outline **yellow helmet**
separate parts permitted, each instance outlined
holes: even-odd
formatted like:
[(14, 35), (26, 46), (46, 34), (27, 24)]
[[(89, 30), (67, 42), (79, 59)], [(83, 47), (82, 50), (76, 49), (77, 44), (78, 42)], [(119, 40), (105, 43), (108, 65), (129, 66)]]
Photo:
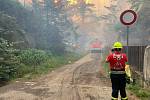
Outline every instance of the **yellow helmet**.
[(113, 48), (123, 48), (122, 43), (120, 42), (115, 42), (113, 46)]

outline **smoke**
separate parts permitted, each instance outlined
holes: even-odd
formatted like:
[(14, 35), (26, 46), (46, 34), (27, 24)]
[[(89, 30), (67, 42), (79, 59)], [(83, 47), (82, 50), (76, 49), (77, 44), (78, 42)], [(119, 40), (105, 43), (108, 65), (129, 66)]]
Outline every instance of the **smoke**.
[[(115, 41), (118, 41), (119, 30), (116, 31), (115, 26), (117, 24), (121, 25), (120, 24), (119, 17), (121, 12), (129, 8), (130, 6), (127, 0), (115, 0), (109, 1), (107, 0), (102, 2), (98, 2), (98, 0), (93, 0), (93, 4), (95, 4), (93, 8), (92, 9), (92, 13), (86, 15), (89, 15), (84, 17), (84, 23), (83, 21), (77, 22), (75, 22), (79, 27), (77, 31), (80, 34), (80, 38), (78, 38), (78, 44), (79, 42), (81, 48), (86, 50), (90, 49), (89, 48), (90, 43), (96, 39), (97, 39), (101, 42), (103, 47), (107, 46), (111, 46)], [(125, 45), (125, 41), (121, 41), (124, 43)], [(105, 16), (105, 18), (102, 17)], [(106, 17), (107, 15), (107, 19)], [(115, 15), (115, 19), (114, 17)], [(99, 3), (101, 4), (98, 4)]]

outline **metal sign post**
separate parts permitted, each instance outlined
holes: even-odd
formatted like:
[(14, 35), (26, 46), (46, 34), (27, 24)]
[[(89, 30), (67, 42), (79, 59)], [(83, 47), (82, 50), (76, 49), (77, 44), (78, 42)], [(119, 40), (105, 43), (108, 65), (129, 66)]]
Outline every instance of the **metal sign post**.
[(127, 34), (127, 56), (128, 58), (128, 53), (129, 49), (128, 51), (129, 41), (129, 27), (128, 25), (126, 30)]
[(137, 15), (136, 12), (135, 12), (132, 10), (127, 10), (122, 13), (121, 14), (120, 19), (121, 23), (127, 27), (126, 29), (127, 35), (126, 33), (127, 37), (126, 40), (127, 38), (126, 42), (127, 40), (127, 48), (126, 49), (127, 51), (126, 52), (128, 57), (129, 53), (129, 26), (133, 24), (134, 24), (137, 19)]

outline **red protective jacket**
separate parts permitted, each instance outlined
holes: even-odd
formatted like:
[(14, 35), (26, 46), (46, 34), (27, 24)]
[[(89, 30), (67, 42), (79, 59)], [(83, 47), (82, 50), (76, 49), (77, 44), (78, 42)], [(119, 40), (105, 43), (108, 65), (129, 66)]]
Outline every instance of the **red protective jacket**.
[(127, 62), (127, 58), (126, 54), (118, 52), (115, 51), (115, 52), (107, 56), (109, 57), (106, 58), (106, 62), (109, 62), (110, 64), (110, 68), (111, 70), (120, 71), (124, 71), (125, 69), (125, 63)]

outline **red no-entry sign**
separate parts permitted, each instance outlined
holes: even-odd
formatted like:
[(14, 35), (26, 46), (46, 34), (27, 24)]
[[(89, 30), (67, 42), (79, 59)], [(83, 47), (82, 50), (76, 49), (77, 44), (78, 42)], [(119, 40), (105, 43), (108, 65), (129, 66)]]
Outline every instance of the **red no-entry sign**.
[(133, 24), (133, 22), (134, 24), (137, 19), (137, 15), (135, 11), (131, 10), (127, 10), (123, 12), (122, 11), (120, 18), (121, 23), (128, 26)]

